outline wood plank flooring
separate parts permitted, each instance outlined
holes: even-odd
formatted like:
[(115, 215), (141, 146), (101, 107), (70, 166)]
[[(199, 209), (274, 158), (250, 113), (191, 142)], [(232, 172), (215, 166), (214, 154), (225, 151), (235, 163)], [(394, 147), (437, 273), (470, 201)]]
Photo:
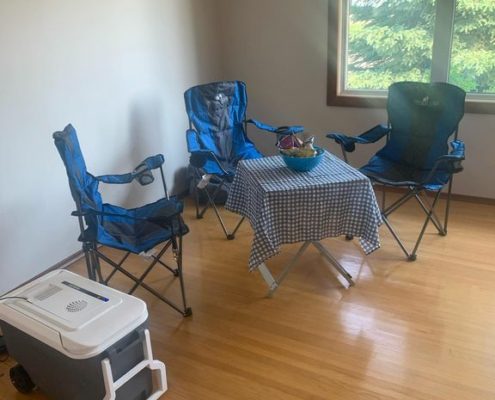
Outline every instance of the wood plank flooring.
[[(234, 241), (226, 241), (212, 212), (208, 212), (203, 220), (195, 220), (193, 202), (188, 202), (185, 217), (192, 231), (185, 239), (184, 265), (188, 298), (193, 309), (193, 316), (185, 319), (142, 290), (135, 293), (148, 303), (154, 355), (167, 364), (169, 390), (163, 398), (171, 400), (273, 400), (328, 399), (351, 400), (493, 400), (495, 394), (495, 206), (458, 202), (453, 203), (448, 237), (440, 237), (430, 225), (415, 262), (407, 262), (385, 227), (381, 228), (382, 248), (366, 258), (356, 242), (347, 242), (342, 238), (328, 239), (323, 242), (355, 278), (356, 285), (349, 290), (343, 288), (324, 259), (311, 247), (272, 298), (265, 298), (266, 287), (258, 273), (248, 273), (247, 263), (252, 235), (249, 223), (243, 224)], [(422, 221), (422, 213), (412, 202), (391, 218), (410, 245)], [(16, 393), (8, 381), (8, 368), (14, 361), (0, 364), (0, 399), (47, 399), (42, 393), (27, 396)], [(148, 281), (157, 288), (172, 294), (176, 285), (165, 270), (157, 269)], [(281, 254), (267, 263), (275, 271), (280, 270), (297, 250), (297, 246), (284, 246)], [(131, 287), (126, 278), (118, 277), (112, 286), (122, 289)], [(139, 270), (143, 262), (138, 256), (130, 260), (132, 270)], [(226, 213), (229, 226), (236, 224), (237, 216)], [(70, 268), (78, 272), (84, 272), (82, 261)]]

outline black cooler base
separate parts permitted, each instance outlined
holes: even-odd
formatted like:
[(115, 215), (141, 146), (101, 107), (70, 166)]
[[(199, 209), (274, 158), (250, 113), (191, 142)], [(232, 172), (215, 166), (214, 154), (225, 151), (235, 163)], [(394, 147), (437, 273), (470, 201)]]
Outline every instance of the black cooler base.
[[(53, 400), (99, 400), (105, 398), (106, 392), (102, 368), (102, 361), (107, 358), (110, 360), (114, 382), (144, 359), (145, 331), (147, 327), (147, 321), (97, 356), (86, 359), (74, 359), (63, 354), (35, 338), (1, 320), (0, 325), (2, 330), (9, 353), (28, 373), (33, 383), (37, 386)], [(152, 393), (153, 389), (152, 370), (145, 368), (116, 391), (116, 400), (146, 400)]]

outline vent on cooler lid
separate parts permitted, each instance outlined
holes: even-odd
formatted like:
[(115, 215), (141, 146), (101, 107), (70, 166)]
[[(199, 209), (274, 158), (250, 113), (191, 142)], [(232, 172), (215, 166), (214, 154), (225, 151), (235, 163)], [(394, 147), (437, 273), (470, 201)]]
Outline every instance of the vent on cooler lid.
[(73, 313), (81, 311), (87, 307), (88, 303), (84, 300), (77, 300), (69, 303), (66, 307), (66, 311)]

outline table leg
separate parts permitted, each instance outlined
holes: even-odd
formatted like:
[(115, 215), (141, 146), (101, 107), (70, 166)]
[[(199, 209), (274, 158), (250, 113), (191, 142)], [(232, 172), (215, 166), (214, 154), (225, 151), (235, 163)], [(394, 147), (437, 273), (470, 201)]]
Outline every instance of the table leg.
[(267, 267), (265, 263), (263, 263), (258, 266), (259, 271), (266, 283), (269, 288), (269, 290), (268, 295), (271, 296), (276, 289), (277, 289), (279, 285)]
[(350, 286), (354, 286), (354, 282), (352, 279), (352, 277), (344, 268), (333, 256), (320, 242), (314, 241), (312, 242), (311, 242), (316, 248), (334, 267), (347, 281), (349, 285)]
[(257, 267), (269, 288), (267, 295), (270, 298), (276, 290), (280, 285), (297, 261), (307, 248), (311, 242), (307, 241), (309, 242), (304, 242), (295, 255), (290, 261), (277, 278), (274, 278), (267, 266), (264, 262)]

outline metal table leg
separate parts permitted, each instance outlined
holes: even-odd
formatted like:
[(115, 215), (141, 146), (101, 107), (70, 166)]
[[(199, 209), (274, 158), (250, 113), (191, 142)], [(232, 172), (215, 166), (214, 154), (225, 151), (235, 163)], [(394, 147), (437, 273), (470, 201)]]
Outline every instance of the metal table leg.
[(311, 243), (317, 248), (317, 249), (334, 267), (346, 280), (348, 282), (349, 286), (354, 286), (354, 282), (352, 279), (352, 277), (338, 261), (331, 254), (320, 242), (315, 241)]
[(267, 296), (271, 297), (294, 266), (296, 262), (306, 250), (310, 244), (313, 244), (316, 248), (334, 267), (346, 280), (350, 287), (354, 285), (352, 277), (321, 243), (316, 241), (307, 241), (301, 246), (295, 255), (284, 268), (277, 278), (274, 277), (264, 262), (257, 267), (259, 271), (269, 288)]
[(267, 284), (269, 288), (267, 295), (270, 298), (286, 277), (297, 261), (307, 248), (311, 242), (304, 242), (295, 255), (283, 270), (277, 278), (274, 278), (265, 263), (260, 264), (258, 268), (263, 278)]

